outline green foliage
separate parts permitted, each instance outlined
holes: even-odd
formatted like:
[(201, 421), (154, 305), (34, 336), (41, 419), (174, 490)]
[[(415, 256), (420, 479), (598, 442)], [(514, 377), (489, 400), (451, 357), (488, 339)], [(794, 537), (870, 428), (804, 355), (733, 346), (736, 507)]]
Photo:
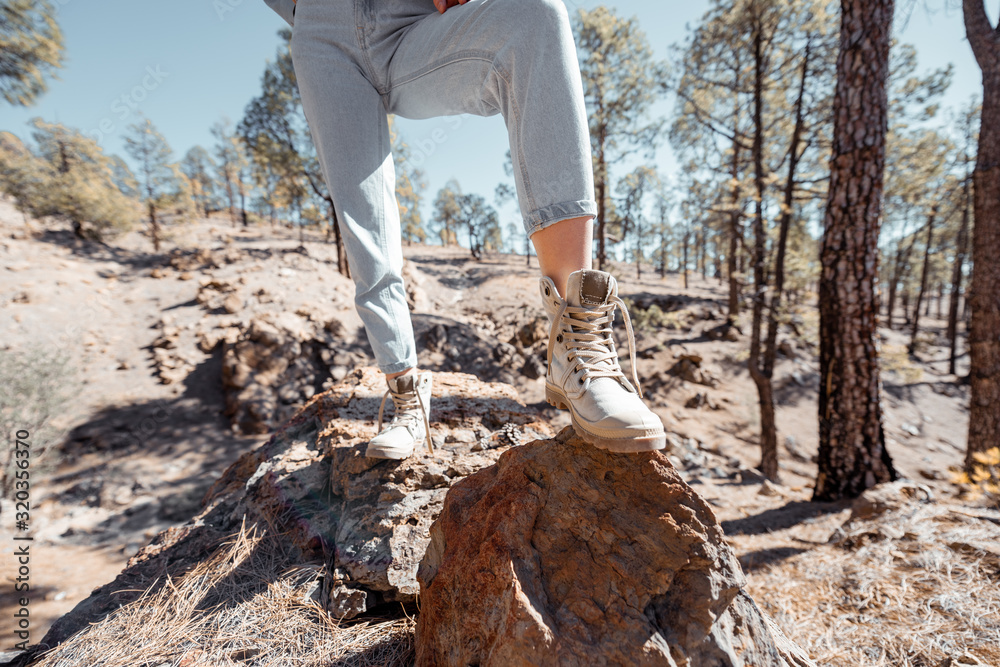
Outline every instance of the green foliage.
[(128, 170), (118, 157), (106, 156), (96, 141), (76, 130), (35, 118), (33, 138), (38, 148), (33, 152), (10, 135), (0, 139), (0, 189), (14, 197), (17, 207), (23, 212), (37, 218), (49, 217), (70, 221), (76, 234), (81, 238), (102, 239), (128, 230), (139, 215), (137, 203), (123, 188), (127, 183)]
[(193, 196), (204, 215), (208, 215), (215, 201), (218, 184), (213, 175), (215, 168), (215, 163), (208, 151), (200, 146), (195, 146), (187, 152), (181, 163), (181, 169), (189, 181)]
[(632, 300), (627, 297), (623, 299), (629, 312), (634, 330), (641, 332), (652, 332), (663, 329), (680, 331), (689, 329), (695, 317), (690, 310), (684, 309), (665, 311), (655, 303), (644, 309), (637, 308)]
[(644, 199), (647, 192), (658, 190), (661, 185), (661, 178), (655, 169), (641, 165), (618, 181), (617, 190), (621, 196), (620, 203), (620, 223), (622, 240), (630, 236), (633, 242), (626, 250), (626, 259), (630, 259), (637, 266), (637, 274), (641, 274), (641, 264), (646, 258), (645, 246), (648, 245), (652, 226), (646, 224), (645, 214), (643, 210)]
[(460, 199), (462, 195), (460, 185), (453, 179), (447, 182), (439, 191), (434, 203), (434, 215), (432, 221), (443, 245), (457, 244), (457, 230), (461, 220), (462, 208)]
[(47, 90), (46, 77), (55, 77), (55, 71), (62, 66), (64, 48), (62, 34), (55, 17), (55, 8), (49, 0), (0, 0), (0, 95), (11, 105), (29, 106)]
[(129, 126), (129, 133), (125, 138), (127, 151), (136, 162), (139, 168), (138, 180), (140, 196), (149, 215), (154, 249), (158, 251), (161, 238), (160, 227), (162, 222), (157, 216), (163, 212), (170, 211), (184, 218), (194, 217), (194, 204), (192, 187), (177, 163), (173, 162), (171, 148), (149, 119), (144, 118), (139, 122)]
[(614, 224), (610, 169), (637, 148), (644, 148), (651, 158), (663, 121), (648, 119), (648, 112), (661, 90), (659, 83), (666, 75), (666, 66), (654, 60), (650, 46), (635, 18), (623, 19), (611, 9), (603, 5), (590, 10), (580, 9), (574, 19), (573, 27), (578, 50), (591, 139), (596, 193), (598, 199), (597, 252), (599, 268), (606, 260), (605, 242), (608, 235), (607, 224)]

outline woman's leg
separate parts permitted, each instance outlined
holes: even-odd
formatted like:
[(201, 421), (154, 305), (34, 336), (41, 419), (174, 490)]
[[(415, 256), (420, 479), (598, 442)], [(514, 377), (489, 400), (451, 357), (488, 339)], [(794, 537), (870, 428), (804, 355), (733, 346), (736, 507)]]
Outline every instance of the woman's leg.
[(373, 30), (367, 44), (388, 110), (406, 118), (423, 118), (464, 113), (486, 116), (502, 113), (507, 127), (516, 188), (524, 226), (530, 236), (556, 221), (596, 216), (590, 147), (580, 71), (568, 13), (561, 0), (471, 0), (439, 14), (427, 0), (391, 0), (374, 4)]
[[(596, 215), (589, 136), (581, 81), (569, 17), (561, 0), (474, 0), (418, 19), (410, 26), (392, 24), (412, 19), (405, 11), (396, 16), (393, 8), (418, 7), (417, 2), (390, 1), (374, 24), (389, 28), (380, 40), (380, 30), (372, 33), (373, 52), (391, 55), (387, 78), (380, 83), (389, 108), (403, 116), (419, 118), (464, 112), (485, 115), (502, 112), (508, 129), (516, 185), (525, 228), (538, 251), (543, 276), (541, 282), (542, 299), (551, 321), (546, 384), (546, 397), (552, 404), (570, 409), (577, 433), (596, 446), (623, 453), (661, 449), (666, 441), (662, 423), (642, 401), (633, 362), (631, 385), (621, 369), (611, 331), (616, 308), (626, 312), (612, 275), (590, 269), (591, 219)], [(634, 344), (629, 326), (629, 351), (634, 358)]]
[(395, 177), (386, 112), (379, 93), (363, 71), (363, 54), (356, 49), (354, 0), (311, 1), (297, 2), (291, 45), (291, 54), (304, 111), (316, 149), (321, 170), (336, 209), (353, 280), (355, 284), (355, 303), (379, 368), (389, 375), (399, 374), (417, 365), (416, 347), (403, 284), (400, 222), (395, 197)]
[(570, 274), (578, 270), (592, 268), (592, 220), (589, 216), (564, 220), (549, 226), (534, 233), (531, 238), (537, 254), (542, 275), (553, 280), (560, 296), (565, 297), (567, 280)]

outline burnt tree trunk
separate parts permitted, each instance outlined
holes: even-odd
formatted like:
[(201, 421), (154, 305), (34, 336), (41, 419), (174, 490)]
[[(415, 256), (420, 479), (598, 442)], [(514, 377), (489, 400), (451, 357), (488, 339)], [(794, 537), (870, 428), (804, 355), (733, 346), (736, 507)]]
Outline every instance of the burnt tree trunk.
[(828, 199), (821, 250), (821, 273), (819, 291), (820, 337), (819, 446), (817, 478), (813, 498), (816, 502), (854, 497), (878, 483), (896, 479), (896, 473), (885, 445), (881, 408), (877, 341), (878, 311), (878, 242), (883, 191), (888, 105), (887, 101), (888, 57), (894, 6), (893, 0), (843, 0), (834, 108), (834, 127)]
[(338, 272), (350, 279), (351, 275), (343, 239), (339, 224), (339, 219), (331, 197), (326, 198), (329, 208), (331, 221), (330, 228), (333, 232), (337, 249)]
[(605, 157), (605, 142), (604, 129), (601, 128), (597, 149), (596, 190), (598, 215), (597, 234), (598, 240), (597, 263), (597, 270), (605, 271), (606, 255), (606, 190), (607, 168)]
[(684, 234), (682, 243), (683, 263), (682, 267), (684, 286), (685, 290), (687, 290), (689, 286), (688, 279), (688, 254), (690, 235), (690, 231), (686, 230)]
[(756, 204), (753, 225), (754, 232), (753, 265), (754, 278), (751, 345), (748, 366), (749, 372), (758, 390), (761, 428), (760, 438), (761, 458), (760, 470), (768, 478), (777, 481), (779, 477), (775, 412), (771, 377), (761, 366), (761, 334), (764, 305), (767, 289), (766, 250), (767, 235), (763, 218), (763, 206), (765, 191), (765, 176), (763, 172), (763, 98), (764, 56), (762, 50), (762, 37), (760, 24), (756, 19), (753, 34), (754, 62), (754, 107), (753, 112), (754, 134), (752, 152), (756, 193)]
[[(933, 234), (934, 226), (937, 214), (937, 203), (932, 208), (927, 221), (927, 233), (924, 259), (921, 276), (921, 282), (915, 306), (911, 331), (911, 339), (908, 348), (908, 353), (914, 356), (916, 349), (917, 336), (919, 330), (920, 308), (926, 292), (929, 274), (929, 269), (931, 249), (933, 242)], [(928, 311), (925, 315), (929, 316), (929, 299), (928, 302)]]
[(970, 416), (966, 466), (971, 467), (973, 454), (1000, 445), (1000, 316), (1000, 262), (996, 256), (1000, 244), (1000, 31), (991, 25), (982, 0), (962, 0), (967, 36), (982, 73), (983, 97), (977, 158), (973, 177), (974, 199), (974, 221), (972, 239), (972, 275), (969, 293), (971, 317), (968, 339), (970, 354)]
[(733, 157), (731, 165), (732, 193), (732, 211), (730, 215), (729, 236), (729, 248), (727, 256), (727, 267), (729, 284), (728, 305), (728, 317), (732, 325), (736, 323), (739, 315), (740, 307), (740, 287), (737, 269), (737, 257), (739, 245), (739, 239), (742, 235), (740, 227), (740, 211), (739, 207), (740, 191), (738, 178), (739, 174), (739, 161), (740, 147), (738, 142), (734, 140), (732, 149)]
[(949, 305), (947, 332), (950, 347), (949, 354), (949, 374), (956, 375), (957, 339), (960, 299), (962, 290), (963, 271), (967, 252), (971, 197), (971, 175), (966, 180), (963, 188), (964, 192), (964, 203), (961, 222), (956, 242), (956, 257), (953, 268)]
[[(905, 270), (909, 263), (909, 259), (913, 249), (918, 232), (914, 232), (909, 243), (905, 248), (898, 248), (895, 258), (889, 288), (886, 322), (886, 327), (890, 329), (893, 328), (893, 318), (897, 295), (899, 282), (903, 279)], [(905, 316), (905, 305), (904, 307), (904, 318)]]
[(156, 209), (151, 197), (148, 203), (148, 209), (150, 217), (150, 221), (151, 235), (154, 247), (154, 251), (159, 252), (160, 248), (160, 242), (159, 223), (156, 216)]

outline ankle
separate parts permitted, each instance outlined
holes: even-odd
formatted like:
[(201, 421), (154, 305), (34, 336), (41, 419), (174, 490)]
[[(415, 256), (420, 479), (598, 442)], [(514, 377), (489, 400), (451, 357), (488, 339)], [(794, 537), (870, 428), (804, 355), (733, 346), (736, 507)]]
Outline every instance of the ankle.
[(385, 376), (387, 380), (393, 379), (406, 374), (414, 370), (414, 367), (412, 367), (398, 372), (387, 374)]

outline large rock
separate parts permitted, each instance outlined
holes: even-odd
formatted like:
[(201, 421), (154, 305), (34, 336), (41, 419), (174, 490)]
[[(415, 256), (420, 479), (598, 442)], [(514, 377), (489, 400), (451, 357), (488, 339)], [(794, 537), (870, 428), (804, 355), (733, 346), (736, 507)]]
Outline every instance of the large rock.
[[(363, 449), (374, 432), (379, 404), (385, 388), (384, 376), (373, 367), (356, 369), (341, 382), (314, 397), (265, 443), (237, 459), (204, 495), (202, 511), (186, 523), (161, 533), (135, 555), (115, 580), (99, 588), (51, 627), (40, 647), (51, 648), (123, 605), (138, 599), (148, 587), (161, 588), (166, 575), (177, 578), (237, 533), (254, 525), (281, 538), (287, 545), (287, 567), (319, 567), (323, 573), (322, 591), (302, 591), (303, 596), (322, 600), (331, 614), (345, 618), (368, 611), (386, 601), (414, 601), (417, 592), (416, 571), (429, 539), (429, 528), (440, 511), (448, 488), (463, 477), (491, 464), (517, 440), (552, 436), (552, 430), (518, 400), (514, 388), (508, 385), (482, 382), (468, 374), (434, 373), (431, 416), (437, 451), (433, 457), (424, 448), (403, 462), (366, 459)], [(142, 628), (136, 628), (135, 642), (141, 643)], [(398, 613), (399, 604), (388, 611)]]
[(506, 451), (495, 464), (454, 485), (431, 532), (431, 544), (419, 571), (421, 612), (417, 624), (417, 665), (661, 665), (673, 667), (805, 666), (814, 664), (775, 627), (743, 589), (745, 579), (710, 507), (684, 483), (662, 452), (618, 456), (589, 446), (567, 428), (555, 439), (535, 442)]

